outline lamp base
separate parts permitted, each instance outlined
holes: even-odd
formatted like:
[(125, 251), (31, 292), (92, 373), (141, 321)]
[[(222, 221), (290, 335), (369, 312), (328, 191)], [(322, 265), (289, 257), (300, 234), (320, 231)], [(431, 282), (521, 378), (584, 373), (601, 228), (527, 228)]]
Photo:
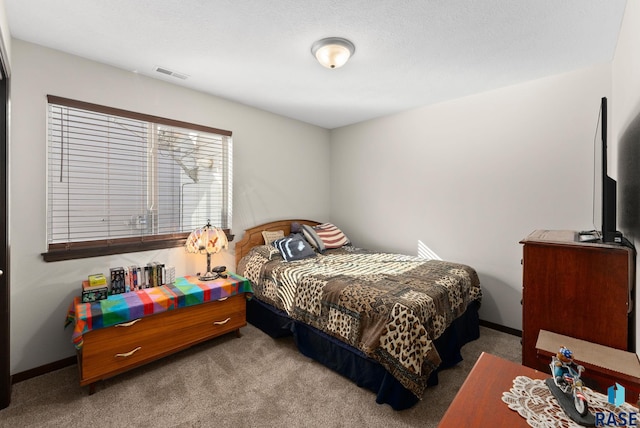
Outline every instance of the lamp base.
[(211, 281), (217, 279), (219, 276), (219, 274), (214, 272), (205, 272), (207, 273), (201, 275), (200, 273), (196, 274), (198, 275), (198, 279), (202, 281)]

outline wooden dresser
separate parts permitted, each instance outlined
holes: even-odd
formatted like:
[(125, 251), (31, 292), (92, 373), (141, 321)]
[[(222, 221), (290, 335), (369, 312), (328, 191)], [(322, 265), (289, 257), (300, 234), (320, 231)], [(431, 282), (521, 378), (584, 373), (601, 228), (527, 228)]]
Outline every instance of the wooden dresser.
[[(230, 273), (228, 278), (201, 284), (192, 278), (190, 282), (180, 277), (176, 286), (165, 286), (112, 296), (108, 300), (85, 304), (75, 301), (75, 321), (74, 340), (76, 344), (81, 386), (89, 385), (89, 394), (94, 393), (96, 381), (105, 379), (212, 338), (235, 331), (239, 338), (239, 328), (246, 326), (246, 293), (252, 291), (248, 279)], [(108, 321), (117, 316), (121, 318), (121, 322), (115, 323)]]
[(524, 365), (543, 371), (548, 371), (548, 363), (537, 358), (536, 343), (541, 329), (621, 350), (633, 350), (630, 326), (633, 319), (633, 307), (631, 297), (635, 273), (635, 250), (624, 245), (579, 242), (576, 231), (536, 230), (523, 240), (523, 281), (522, 304), (523, 314), (522, 361)]

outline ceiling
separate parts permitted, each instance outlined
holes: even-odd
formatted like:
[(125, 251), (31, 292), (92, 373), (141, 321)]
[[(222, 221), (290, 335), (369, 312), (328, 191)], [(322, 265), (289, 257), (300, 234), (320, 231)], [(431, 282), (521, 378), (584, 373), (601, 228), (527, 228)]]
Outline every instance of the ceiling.
[[(13, 37), (194, 89), (330, 129), (410, 109), (611, 61), (614, 54), (626, 0), (270, 0), (55, 0), (4, 0), (11, 33)], [(344, 67), (332, 70), (320, 66), (310, 52), (312, 42), (330, 36), (344, 37), (356, 44), (355, 54)], [(184, 80), (154, 71), (158, 66), (189, 76)]]

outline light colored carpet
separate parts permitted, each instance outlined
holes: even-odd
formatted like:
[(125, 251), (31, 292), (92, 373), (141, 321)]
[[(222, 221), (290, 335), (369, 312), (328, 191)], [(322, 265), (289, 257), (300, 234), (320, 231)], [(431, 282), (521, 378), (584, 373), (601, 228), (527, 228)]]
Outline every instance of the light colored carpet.
[(423, 400), (411, 409), (397, 412), (386, 405), (376, 405), (374, 393), (362, 388), (299, 353), (290, 337), (274, 340), (253, 326), (241, 328), (242, 338), (237, 338), (232, 334), (216, 339), (99, 383), (95, 394), (89, 397), (87, 388), (80, 388), (76, 365), (16, 384), (13, 388), (10, 407), (0, 411), (0, 427), (294, 427), (435, 427), (481, 352), (485, 351), (520, 363), (521, 349), (519, 337), (481, 327), (481, 338), (463, 347), (464, 362), (439, 374), (439, 385), (427, 389)]

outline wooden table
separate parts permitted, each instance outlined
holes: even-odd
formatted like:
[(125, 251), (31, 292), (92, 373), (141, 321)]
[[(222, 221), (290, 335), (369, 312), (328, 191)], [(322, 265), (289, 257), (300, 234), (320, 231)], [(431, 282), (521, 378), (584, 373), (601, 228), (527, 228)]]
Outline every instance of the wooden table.
[(449, 407), (439, 425), (440, 428), (477, 427), (509, 427), (528, 426), (525, 420), (516, 412), (508, 408), (507, 404), (502, 401), (503, 392), (509, 391), (513, 385), (513, 379), (520, 375), (535, 379), (544, 379), (550, 376), (546, 373), (541, 372), (487, 353), (482, 353)]

